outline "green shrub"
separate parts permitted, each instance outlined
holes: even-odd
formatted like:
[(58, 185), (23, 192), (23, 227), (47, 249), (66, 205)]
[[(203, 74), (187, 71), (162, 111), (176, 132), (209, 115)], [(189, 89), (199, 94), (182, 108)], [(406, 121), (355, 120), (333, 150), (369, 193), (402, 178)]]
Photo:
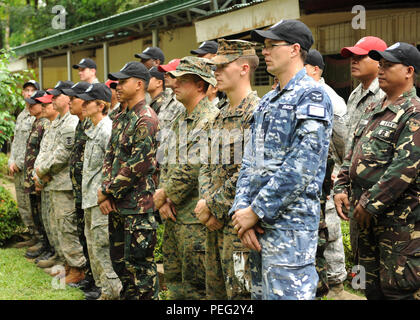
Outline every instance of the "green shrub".
[(3, 246), (7, 240), (11, 238), (16, 232), (18, 228), (23, 226), (22, 221), (19, 214), (17, 205), (16, 203), (10, 194), (4, 187), (0, 186), (0, 246)]
[(10, 141), (10, 140), (14, 133), (15, 123), (13, 117), (6, 111), (0, 111), (0, 149), (6, 141)]
[(0, 152), (0, 177), (7, 175), (8, 171), (8, 156), (5, 154)]

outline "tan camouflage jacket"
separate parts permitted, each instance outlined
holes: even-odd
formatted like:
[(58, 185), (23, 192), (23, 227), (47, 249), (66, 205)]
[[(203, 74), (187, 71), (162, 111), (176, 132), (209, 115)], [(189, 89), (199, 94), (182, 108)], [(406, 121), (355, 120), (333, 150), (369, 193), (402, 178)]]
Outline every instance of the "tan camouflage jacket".
[(159, 188), (163, 188), (167, 196), (175, 205), (177, 222), (185, 224), (200, 224), (199, 220), (195, 217), (194, 210), (199, 198), (199, 190), (198, 179), (200, 168), (200, 157), (204, 157), (204, 161), (207, 161), (207, 155), (199, 153), (201, 147), (207, 148), (209, 130), (219, 111), (205, 96), (197, 105), (191, 114), (182, 113), (175, 119), (168, 138), (168, 149), (165, 153), (165, 163), (167, 160), (167, 170), (162, 170), (160, 180)]
[(246, 136), (246, 129), (249, 129), (253, 111), (259, 103), (260, 99), (257, 95), (256, 91), (253, 91), (243, 100), (239, 106), (232, 110), (228, 104), (225, 104), (216, 118), (212, 127), (212, 132), (209, 137), (209, 143), (211, 152), (211, 156), (208, 164), (201, 165), (200, 170), (199, 182), (200, 188), (200, 197), (205, 199), (208, 207), (213, 215), (218, 219), (226, 223), (229, 219), (228, 212), (232, 205), (235, 197), (236, 185), (240, 169)]
[(54, 139), (51, 144), (50, 153), (47, 161), (40, 164), (38, 168), (42, 175), (48, 175), (52, 178), (48, 185), (48, 190), (58, 190), (62, 191), (67, 190), (72, 190), (72, 184), (70, 176), (70, 170), (69, 161), (75, 138), (75, 130), (79, 121), (78, 117), (67, 112), (63, 117), (59, 117), (51, 124), (54, 131)]
[(8, 162), (9, 167), (12, 163), (16, 163), (16, 164), (21, 171), (24, 166), (24, 161), (27, 141), (32, 128), (32, 125), (35, 120), (35, 116), (31, 116), (26, 106), (25, 109), (17, 116), (16, 123), (14, 133), (14, 138), (11, 147), (10, 156)]
[(82, 181), (81, 189), (82, 199), (82, 209), (86, 209), (92, 207), (97, 206), (97, 193), (102, 181), (102, 168), (107, 147), (111, 136), (112, 126), (112, 120), (106, 115), (96, 126), (91, 125), (85, 132), (87, 139), (85, 146), (84, 153)]

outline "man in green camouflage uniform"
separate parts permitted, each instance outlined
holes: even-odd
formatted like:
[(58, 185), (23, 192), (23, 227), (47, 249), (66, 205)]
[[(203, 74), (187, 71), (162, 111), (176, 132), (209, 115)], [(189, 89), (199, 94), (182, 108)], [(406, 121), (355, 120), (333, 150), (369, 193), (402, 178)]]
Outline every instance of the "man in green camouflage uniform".
[(168, 72), (176, 78), (174, 90), (178, 101), (184, 104), (186, 111), (175, 119), (169, 135), (168, 148), (164, 159), (159, 159), (159, 163), (163, 162), (167, 166), (167, 170), (161, 173), (159, 187), (154, 196), (155, 205), (165, 223), (165, 228), (162, 247), (164, 258), (164, 266), (165, 282), (169, 290), (171, 299), (205, 299), (205, 270), (204, 266), (206, 229), (194, 215), (194, 209), (199, 198), (198, 181), (200, 165), (200, 160), (207, 160), (207, 155), (202, 155), (203, 147), (207, 149), (207, 137), (210, 126), (218, 113), (218, 109), (211, 104), (205, 94), (209, 84), (215, 85), (217, 80), (212, 76), (208, 59), (193, 57), (184, 57), (180, 62), (175, 71)]
[[(10, 156), (8, 161), (9, 173), (14, 176), (14, 180), (17, 202), (20, 215), (24, 224), (29, 230), (31, 237), (28, 241), (21, 242), (14, 247), (33, 246), (37, 244), (37, 248), (33, 250), (38, 250), (41, 246), (37, 237), (31, 212), (29, 195), (24, 192), (24, 177), (23, 168), (26, 144), (32, 125), (36, 118), (29, 114), (29, 106), (27, 102), (23, 111), (17, 116), (14, 134), (14, 138), (11, 147)], [(30, 97), (35, 91), (40, 89), (39, 85), (35, 80), (30, 80), (24, 84), (22, 94), (24, 99)]]
[[(345, 47), (341, 49), (341, 55), (346, 58), (350, 58), (351, 75), (361, 83), (351, 92), (347, 102), (347, 115), (345, 120), (348, 129), (345, 144), (345, 155), (347, 155), (351, 146), (354, 133), (357, 126), (368, 105), (374, 102), (377, 102), (384, 97), (385, 93), (380, 89), (377, 77), (378, 73), (378, 62), (370, 58), (367, 53), (371, 50), (385, 50), (387, 46), (383, 40), (376, 37), (369, 36), (361, 38), (353, 47)], [(358, 236), (359, 230), (357, 222), (352, 218), (350, 213), (349, 218), (345, 217), (340, 217), (345, 220), (349, 219), (350, 237), (353, 260), (354, 264), (358, 264)]]
[(31, 210), (35, 228), (43, 247), (38, 250), (33, 252), (27, 252), (24, 256), (31, 258), (49, 258), (54, 254), (47, 237), (45, 230), (41, 212), (41, 197), (40, 192), (35, 190), (35, 184), (32, 178), (32, 171), (34, 168), (35, 161), (40, 149), (40, 145), (48, 120), (41, 117), (42, 109), (41, 103), (35, 100), (35, 99), (44, 95), (46, 91), (37, 91), (29, 98), (24, 99), (29, 105), (29, 113), (37, 119), (32, 123), (32, 128), (28, 138), (24, 160), (24, 165), (23, 169), (24, 177), (24, 192), (29, 194), (31, 205)]
[(347, 208), (351, 207), (354, 219), (358, 222), (360, 228), (359, 241), (359, 262), (366, 270), (366, 287), (365, 294), (368, 299), (420, 299), (420, 208), (419, 204), (420, 186), (419, 174), (420, 166), (420, 100), (413, 85), (420, 68), (420, 52), (413, 46), (406, 43), (398, 42), (384, 51), (370, 50), (369, 58), (380, 61), (378, 78), (380, 87), (386, 94), (385, 98), (367, 108), (356, 129), (350, 151), (346, 157), (334, 188), (337, 212), (343, 215), (341, 203), (350, 203)]
[(106, 152), (103, 169), (103, 181), (101, 187), (98, 191), (98, 203), (103, 214), (109, 214), (110, 254), (113, 267), (121, 281), (122, 287), (120, 294), (120, 299), (158, 299), (158, 281), (156, 265), (154, 258), (154, 249), (156, 242), (156, 231), (157, 225), (154, 214), (153, 194), (155, 190), (155, 183), (153, 178), (156, 168), (156, 151), (157, 147), (156, 134), (159, 129), (157, 115), (150, 107), (145, 104), (145, 95), (150, 76), (145, 66), (139, 62), (129, 62), (118, 72), (109, 74), (109, 79), (119, 81), (117, 89), (121, 101), (125, 101), (128, 105), (118, 118), (118, 126), (116, 130), (112, 130), (110, 142)]
[(207, 299), (250, 299), (251, 276), (248, 262), (249, 250), (241, 242), (233, 228), (228, 212), (232, 205), (235, 195), (237, 178), (239, 173), (247, 129), (249, 129), (253, 111), (258, 104), (260, 99), (252, 89), (250, 83), (252, 75), (258, 65), (259, 60), (252, 43), (245, 41), (220, 39), (218, 43), (217, 55), (210, 60), (216, 65), (215, 75), (219, 89), (227, 94), (229, 103), (221, 109), (213, 124), (210, 139), (211, 152), (212, 156), (208, 164), (203, 164), (200, 169), (200, 199), (195, 210), (198, 219), (205, 225), (212, 215), (224, 225), (219, 229), (208, 228), (206, 240), (206, 291)]

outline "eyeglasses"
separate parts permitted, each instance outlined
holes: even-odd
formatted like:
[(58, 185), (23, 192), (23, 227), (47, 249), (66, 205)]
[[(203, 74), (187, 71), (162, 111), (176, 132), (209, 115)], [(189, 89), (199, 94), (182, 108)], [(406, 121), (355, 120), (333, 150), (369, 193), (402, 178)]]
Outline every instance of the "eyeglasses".
[(387, 62), (379, 62), (379, 68), (383, 69), (387, 69), (390, 68), (396, 64), (391, 62), (385, 61)]
[(273, 49), (275, 47), (286, 46), (290, 46), (293, 44), (288, 43), (274, 44), (270, 43), (266, 45), (266, 44), (263, 45), (263, 49), (269, 50), (269, 51)]

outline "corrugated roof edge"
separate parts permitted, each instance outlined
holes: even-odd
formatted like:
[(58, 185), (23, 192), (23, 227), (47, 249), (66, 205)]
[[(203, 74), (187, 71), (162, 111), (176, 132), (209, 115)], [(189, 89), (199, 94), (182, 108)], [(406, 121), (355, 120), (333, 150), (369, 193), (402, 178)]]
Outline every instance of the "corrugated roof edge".
[(210, 0), (159, 0), (153, 3), (102, 19), (50, 36), (19, 46), (12, 48), (15, 53), (20, 56), (56, 46), (65, 44), (91, 36), (111, 31), (123, 27), (150, 20), (170, 13), (174, 13), (196, 6), (208, 3)]

